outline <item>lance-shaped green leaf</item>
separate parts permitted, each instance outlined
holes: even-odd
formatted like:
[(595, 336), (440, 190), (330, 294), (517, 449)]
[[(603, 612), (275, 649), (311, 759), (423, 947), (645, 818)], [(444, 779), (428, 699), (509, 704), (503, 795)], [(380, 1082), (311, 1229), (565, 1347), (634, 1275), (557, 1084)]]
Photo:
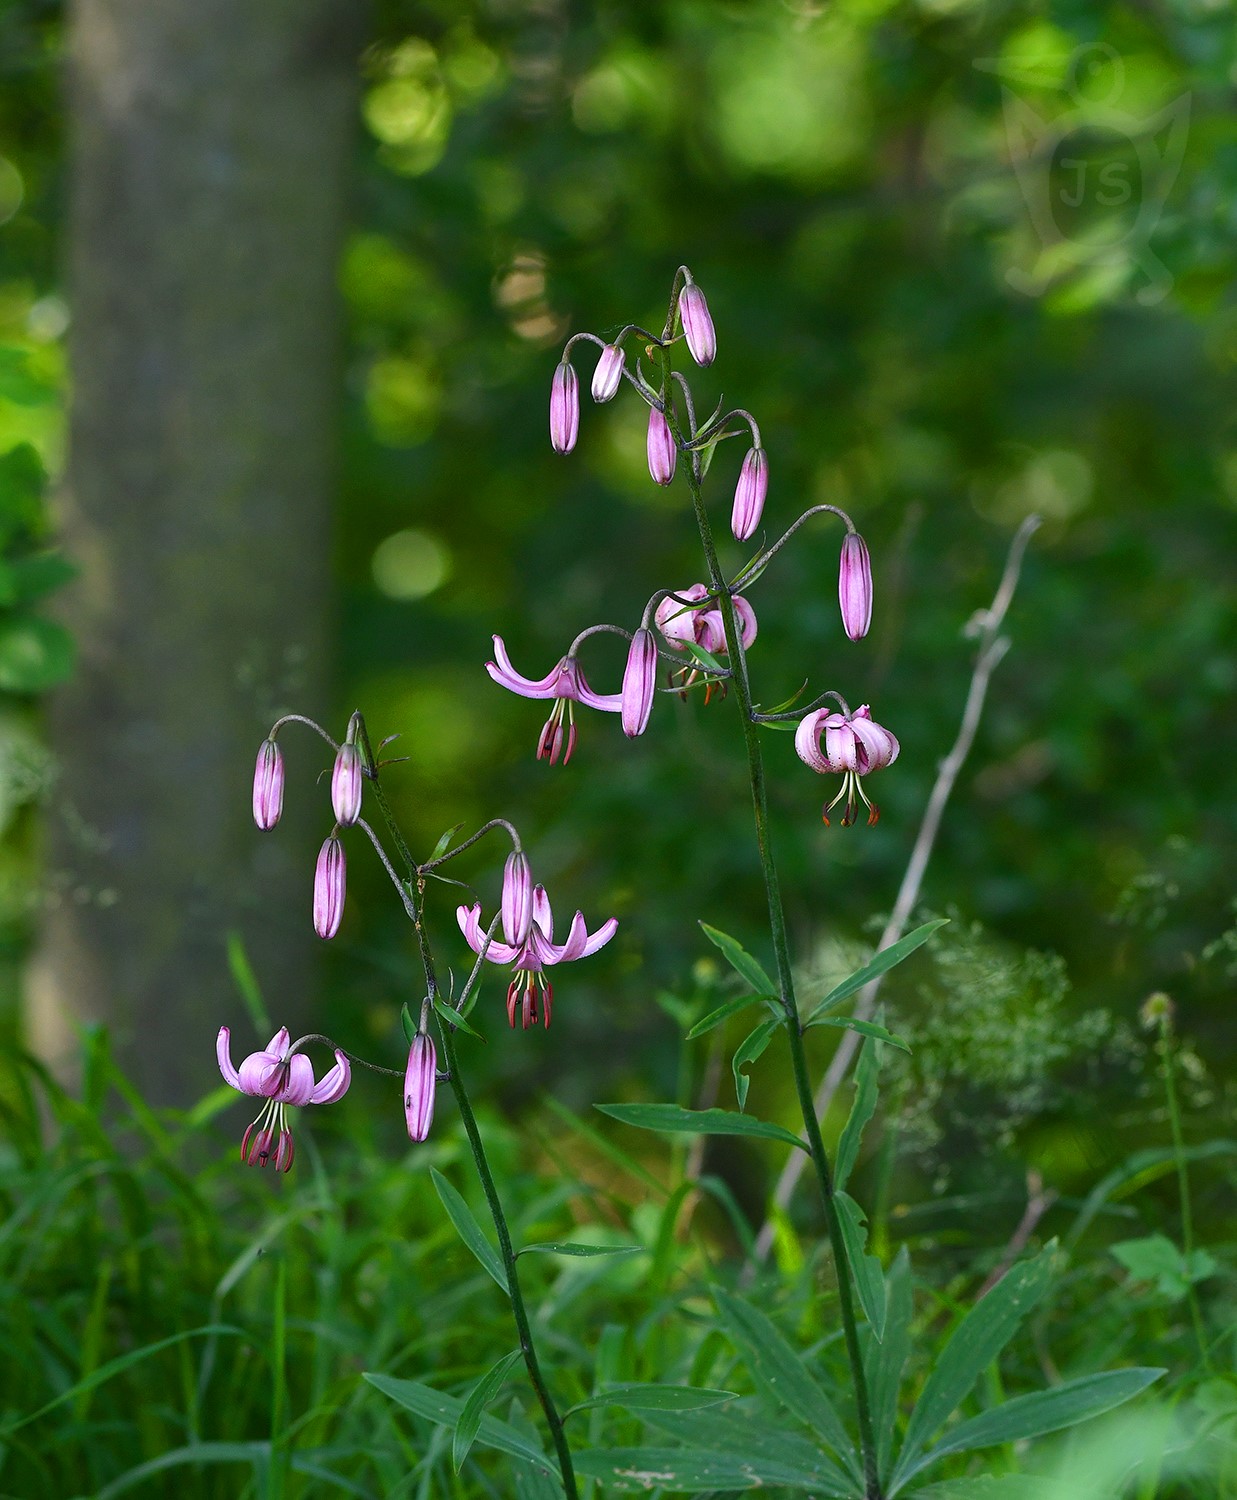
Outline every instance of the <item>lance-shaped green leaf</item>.
[(441, 997), (436, 995), (432, 1002), (434, 1010), (445, 1023), (483, 1041), (486, 1039), (466, 1021), (463, 1014), (450, 1005)]
[(853, 1478), (825, 1451), (819, 1440), (788, 1429), (767, 1413), (753, 1414), (747, 1402), (743, 1411), (737, 1405), (690, 1413), (648, 1412), (641, 1417), (646, 1424), (690, 1448), (757, 1461), (788, 1466), (804, 1475), (813, 1474), (813, 1493), (854, 1498), (857, 1487)]
[(851, 1030), (863, 1036), (889, 1044), (907, 1053), (911, 1051), (909, 1044), (877, 1023), (865, 1021), (854, 1017), (844, 1017), (818, 1016), (805, 1023), (805, 1029), (809, 1026), (824, 1026)]
[(451, 842), (463, 827), (464, 823), (458, 823), (441, 835), (425, 863), (431, 863), (445, 853)]
[(692, 1411), (712, 1406), (724, 1401), (737, 1399), (737, 1392), (660, 1383), (629, 1382), (613, 1385), (601, 1392), (574, 1405), (565, 1412), (564, 1416), (594, 1408), (614, 1406), (629, 1410), (654, 1411)]
[(896, 1426), (898, 1393), (911, 1342), (910, 1329), (913, 1310), (913, 1285), (907, 1248), (903, 1244), (886, 1277), (886, 1323), (883, 1340), (870, 1339), (864, 1360), (874, 1432), (876, 1437), (879, 1471), (883, 1480), (887, 1476)]
[(870, 961), (831, 990), (810, 1014), (807, 1024), (812, 1024), (816, 1017), (825, 1013), (901, 962), (945, 924), (949, 919), (937, 919), (921, 926), (874, 956)]
[(743, 1067), (758, 1060), (768, 1046), (781, 1021), (775, 1017), (760, 1023), (739, 1045), (732, 1059), (732, 1070), (735, 1083), (737, 1101), (741, 1112), (744, 1108), (751, 1078), (743, 1071)]
[(1018, 1326), (1045, 1293), (1053, 1275), (1055, 1241), (1033, 1259), (1017, 1264), (962, 1318), (933, 1367), (912, 1414), (894, 1476), (898, 1482), (911, 1470), (927, 1443), (967, 1395), (981, 1374), (1015, 1334)]
[(615, 1246), (609, 1245), (596, 1245), (573, 1242), (540, 1242), (522, 1247), (516, 1252), (517, 1256), (532, 1253), (547, 1253), (581, 1258), (639, 1253), (646, 1248), (640, 1245)]
[(862, 1478), (854, 1448), (842, 1421), (824, 1389), (809, 1372), (799, 1355), (767, 1316), (748, 1302), (714, 1287), (713, 1294), (724, 1329), (742, 1353), (751, 1375), (773, 1400), (805, 1424), (836, 1453), (856, 1480)]
[(883, 1273), (879, 1261), (866, 1253), (867, 1232), (864, 1226), (866, 1217), (858, 1204), (845, 1192), (837, 1192), (834, 1199), (858, 1297), (873, 1334), (879, 1343), (883, 1338), (886, 1314), (886, 1291)]
[(639, 1493), (661, 1488), (689, 1494), (723, 1490), (747, 1490), (773, 1485), (821, 1492), (819, 1476), (774, 1459), (751, 1457), (705, 1449), (651, 1448), (588, 1449), (574, 1456), (577, 1472), (604, 1482), (607, 1489), (625, 1493)]
[(767, 1003), (775, 998), (771, 995), (750, 994), (733, 999), (709, 1012), (691, 1027), (686, 1036), (687, 1041), (694, 1039), (722, 1024), (734, 1015), (754, 1005)]
[(688, 1110), (672, 1104), (597, 1104), (594, 1108), (624, 1123), (664, 1133), (737, 1135), (770, 1139), (808, 1150), (804, 1142), (783, 1127), (742, 1114), (716, 1108), (698, 1111)]
[(1109, 1411), (1129, 1400), (1167, 1372), (1161, 1368), (1141, 1367), (1100, 1373), (1079, 1378), (1050, 1389), (1012, 1399), (957, 1426), (942, 1441), (905, 1470), (891, 1493), (944, 1456), (1033, 1437), (1070, 1427)]
[[(423, 1418), (453, 1429), (458, 1425), (465, 1403), (458, 1398), (435, 1390), (418, 1382), (394, 1378), (383, 1374), (366, 1372), (362, 1377), (372, 1386), (404, 1408)], [(557, 1475), (557, 1466), (539, 1449), (531, 1438), (525, 1436), (505, 1422), (488, 1415), (482, 1415), (474, 1441), (526, 1460), (552, 1475)]]
[(522, 1352), (517, 1349), (496, 1362), (475, 1384), (464, 1403), (454, 1431), (452, 1450), (453, 1468), (458, 1473), (476, 1437), (486, 1407), (498, 1393), (511, 1370), (522, 1357)]
[(505, 1269), (500, 1257), (485, 1235), (462, 1196), (436, 1169), (431, 1167), (431, 1177), (444, 1208), (461, 1238), (483, 1267), (506, 1294), (510, 1295)]
[(727, 676), (728, 670), (724, 664), (719, 661), (717, 657), (695, 642), (689, 641), (680, 642), (685, 651), (691, 655), (697, 663), (708, 670), (723, 676)]
[(851, 1108), (838, 1145), (835, 1166), (834, 1179), (837, 1190), (843, 1190), (857, 1159), (864, 1130), (873, 1117), (878, 1099), (879, 1049), (875, 1039), (869, 1039), (863, 1045), (855, 1073), (854, 1095)]
[(735, 939), (703, 922), (699, 922), (703, 933), (720, 951), (734, 970), (758, 993), (774, 995), (778, 993), (776, 986), (756, 959), (743, 948)]

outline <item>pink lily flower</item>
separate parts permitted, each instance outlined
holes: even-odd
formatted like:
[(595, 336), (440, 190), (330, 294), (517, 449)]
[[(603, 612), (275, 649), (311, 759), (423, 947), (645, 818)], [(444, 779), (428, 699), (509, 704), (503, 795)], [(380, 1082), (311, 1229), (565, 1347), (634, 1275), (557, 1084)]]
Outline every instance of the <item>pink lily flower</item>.
[(457, 907), (457, 920), (466, 940), (476, 953), (484, 950), (487, 960), (499, 964), (513, 964), (515, 973), (507, 991), (507, 1012), (510, 1025), (515, 1026), (517, 1005), (521, 1011), (523, 1030), (536, 1023), (540, 1010), (546, 1027), (550, 1026), (553, 989), (543, 972), (546, 967), (579, 959), (596, 952), (610, 940), (617, 928), (617, 921), (611, 917), (590, 935), (581, 911), (575, 913), (565, 943), (554, 943), (552, 911), (545, 890), (539, 884), (533, 891), (530, 918), (523, 936), (512, 942), (490, 941), (486, 948), (486, 933), (481, 921), (481, 903)]
[(860, 639), (866, 635), (870, 626), (872, 611), (872, 578), (869, 552), (863, 538), (857, 533), (848, 533), (843, 542), (840, 556), (839, 577), (839, 602), (845, 632), (852, 641)]
[(258, 1118), (245, 1130), (241, 1150), (242, 1162), (263, 1167), (273, 1160), (277, 1171), (287, 1171), (293, 1163), (294, 1146), (286, 1115), (287, 1105), (330, 1104), (343, 1096), (351, 1082), (350, 1062), (340, 1050), (335, 1050), (336, 1065), (316, 1084), (312, 1064), (305, 1054), (290, 1050), (288, 1028), (281, 1028), (262, 1051), (250, 1053), (236, 1070), (230, 1058), (230, 1030), (221, 1026), (217, 1040), (217, 1060), (224, 1079), (235, 1090), (267, 1100)]
[(564, 748), (563, 765), (568, 764), (575, 746), (576, 736), (573, 703), (578, 703), (607, 712), (622, 712), (622, 694), (597, 694), (590, 688), (576, 659), (573, 655), (564, 656), (544, 678), (536, 680), (523, 677), (513, 668), (501, 637), (496, 634), (493, 638), (496, 662), (486, 662), (486, 671), (496, 683), (521, 696), (538, 699), (554, 699), (554, 704), (538, 742), (537, 759), (546, 759), (553, 765)]
[[(658, 604), (655, 613), (656, 623), (672, 649), (682, 652), (690, 641), (715, 655), (726, 654), (728, 650), (720, 608), (702, 609), (692, 608), (679, 601), (686, 600), (692, 605), (703, 603), (709, 596), (710, 590), (702, 583), (673, 591), (678, 597), (667, 597)], [(735, 594), (732, 599), (739, 627), (741, 642), (745, 650), (755, 641), (758, 628), (755, 613), (744, 597)]]
[(845, 797), (846, 805), (841, 821), (845, 828), (856, 821), (856, 798), (868, 808), (868, 826), (875, 824), (879, 817), (879, 808), (869, 800), (862, 786), (862, 777), (892, 764), (899, 754), (899, 742), (893, 734), (872, 720), (869, 707), (864, 705), (851, 714), (822, 709), (809, 714), (801, 721), (795, 733), (795, 748), (801, 759), (813, 769), (823, 774), (842, 774), (843, 786), (822, 811), (823, 822), (828, 825), (828, 813)]

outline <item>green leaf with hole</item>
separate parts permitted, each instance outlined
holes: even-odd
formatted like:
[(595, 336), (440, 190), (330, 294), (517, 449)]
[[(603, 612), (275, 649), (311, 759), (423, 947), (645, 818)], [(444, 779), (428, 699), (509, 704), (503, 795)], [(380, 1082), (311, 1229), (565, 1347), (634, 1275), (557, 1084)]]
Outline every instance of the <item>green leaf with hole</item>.
[(465, 1400), (455, 1427), (452, 1448), (453, 1467), (458, 1474), (477, 1435), (486, 1407), (499, 1392), (511, 1370), (522, 1358), (522, 1353), (518, 1348), (496, 1362), (476, 1383)]
[(870, 1038), (863, 1044), (855, 1073), (854, 1094), (851, 1109), (838, 1144), (834, 1173), (835, 1187), (842, 1191), (857, 1160), (864, 1130), (874, 1115), (878, 1099), (879, 1050), (876, 1039)]
[(737, 1100), (740, 1111), (744, 1109), (750, 1083), (750, 1076), (742, 1070), (744, 1066), (756, 1062), (766, 1049), (781, 1024), (779, 1019), (775, 1017), (766, 1020), (753, 1029), (738, 1047), (732, 1059), (732, 1070), (735, 1083)]
[(734, 970), (759, 994), (777, 995), (777, 987), (756, 959), (743, 948), (735, 939), (703, 922), (699, 924), (705, 935), (720, 951)]
[(624, 1123), (663, 1133), (734, 1135), (771, 1139), (808, 1151), (806, 1144), (783, 1127), (742, 1114), (716, 1108), (697, 1111), (689, 1110), (670, 1104), (599, 1105), (594, 1108)]
[(716, 1405), (721, 1402), (739, 1398), (735, 1392), (658, 1383), (631, 1382), (614, 1385), (569, 1408), (564, 1416), (590, 1409), (614, 1406), (630, 1410), (667, 1411), (692, 1411)]
[(831, 990), (810, 1014), (806, 1024), (811, 1025), (818, 1016), (822, 1015), (901, 962), (925, 942), (950, 919), (945, 918), (934, 920), (920, 926), (892, 945), (876, 954), (870, 961)]
[(885, 1281), (879, 1261), (866, 1253), (867, 1232), (864, 1227), (865, 1215), (854, 1199), (843, 1191), (835, 1194), (835, 1202), (858, 1297), (873, 1334), (878, 1342), (883, 1339), (887, 1304)]
[(484, 1268), (506, 1294), (510, 1295), (505, 1269), (498, 1253), (490, 1243), (462, 1196), (435, 1168), (431, 1167), (430, 1172), (435, 1187), (443, 1206), (462, 1240)]
[(819, 1474), (777, 1460), (708, 1449), (646, 1447), (583, 1450), (574, 1457), (577, 1472), (603, 1482), (607, 1489), (624, 1493), (642, 1493), (657, 1489), (696, 1494), (720, 1490), (747, 1490), (778, 1485), (794, 1489), (812, 1489), (821, 1494)]

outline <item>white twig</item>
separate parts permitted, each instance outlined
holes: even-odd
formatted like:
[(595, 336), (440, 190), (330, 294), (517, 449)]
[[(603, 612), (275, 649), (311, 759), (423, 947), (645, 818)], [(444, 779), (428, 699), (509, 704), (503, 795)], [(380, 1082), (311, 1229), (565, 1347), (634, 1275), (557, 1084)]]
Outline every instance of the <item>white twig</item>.
[[(947, 803), (977, 734), (991, 675), (1009, 648), (1010, 641), (998, 633), (1014, 596), (1026, 547), (1041, 523), (1039, 516), (1027, 516), (1012, 540), (1002, 577), (991, 606), (974, 614), (964, 633), (969, 638), (979, 637), (980, 645), (955, 743), (940, 765), (892, 912), (878, 944), (878, 953), (898, 941), (916, 904)], [(815, 1095), (814, 1104), (818, 1119), (825, 1116), (863, 1037), (847, 1029)], [(807, 1158), (803, 1152), (794, 1152), (786, 1163), (775, 1188), (773, 1201), (779, 1211), (786, 1211)], [(862, 1021), (872, 1017), (883, 976), (878, 976), (861, 990), (853, 1014)], [(766, 1259), (776, 1233), (771, 1218), (762, 1227), (753, 1250), (757, 1261)]]

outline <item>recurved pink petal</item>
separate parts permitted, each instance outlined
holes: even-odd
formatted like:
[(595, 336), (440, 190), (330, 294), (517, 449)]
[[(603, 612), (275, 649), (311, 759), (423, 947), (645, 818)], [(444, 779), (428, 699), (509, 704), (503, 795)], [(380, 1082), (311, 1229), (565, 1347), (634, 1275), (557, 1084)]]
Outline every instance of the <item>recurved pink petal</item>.
[(569, 962), (591, 955), (607, 943), (617, 929), (617, 920), (612, 918), (603, 923), (593, 934), (588, 935), (585, 920), (578, 910), (574, 915), (567, 939), (558, 951), (556, 962)]
[(539, 884), (534, 889), (532, 900), (532, 908), (533, 924), (544, 938), (553, 943), (553, 921), (551, 905), (544, 887)]
[[(472, 906), (460, 905), (456, 912), (458, 925), (470, 947), (479, 954), (485, 945), (485, 933), (480, 924), (481, 907), (479, 902)], [(514, 946), (492, 939), (486, 951), (487, 960), (498, 963), (510, 963), (518, 951)]]
[(741, 596), (735, 595), (732, 599), (740, 634), (742, 644), (745, 650), (749, 648), (756, 638), (758, 628), (755, 613), (748, 601)]
[(348, 1058), (341, 1051), (335, 1050), (336, 1064), (313, 1089), (307, 1102), (311, 1104), (327, 1104), (335, 1102), (347, 1092), (351, 1081), (351, 1070)]
[(287, 1059), (286, 1067), (278, 1070), (274, 1079), (275, 1086), (270, 1095), (285, 1103), (300, 1106), (310, 1101), (314, 1090), (314, 1079), (312, 1063), (306, 1054), (297, 1052)]
[(532, 698), (548, 698), (558, 696), (557, 689), (561, 674), (565, 665), (565, 659), (561, 659), (545, 677), (535, 680), (524, 677), (515, 670), (511, 663), (502, 638), (495, 634), (493, 641), (496, 662), (486, 662), (486, 669), (491, 678), (500, 685), (519, 695)]
[(217, 1036), (217, 1057), (219, 1068), (224, 1079), (231, 1087), (242, 1092), (242, 1085), (238, 1074), (230, 1059), (230, 1029), (226, 1026), (222, 1026)]
[(825, 710), (817, 710), (805, 716), (800, 722), (795, 732), (794, 742), (797, 754), (809, 767), (821, 774), (827, 774), (832, 769), (820, 750), (819, 739), (824, 720), (827, 716)]
[(858, 765), (859, 771), (866, 772), (884, 768), (896, 759), (900, 749), (896, 736), (867, 717), (861, 717), (857, 714), (852, 717), (851, 728), (858, 745), (858, 756), (863, 763)]
[(851, 725), (841, 714), (832, 713), (824, 720), (823, 748), (829, 771), (842, 772), (858, 769), (857, 744), (855, 733)]

